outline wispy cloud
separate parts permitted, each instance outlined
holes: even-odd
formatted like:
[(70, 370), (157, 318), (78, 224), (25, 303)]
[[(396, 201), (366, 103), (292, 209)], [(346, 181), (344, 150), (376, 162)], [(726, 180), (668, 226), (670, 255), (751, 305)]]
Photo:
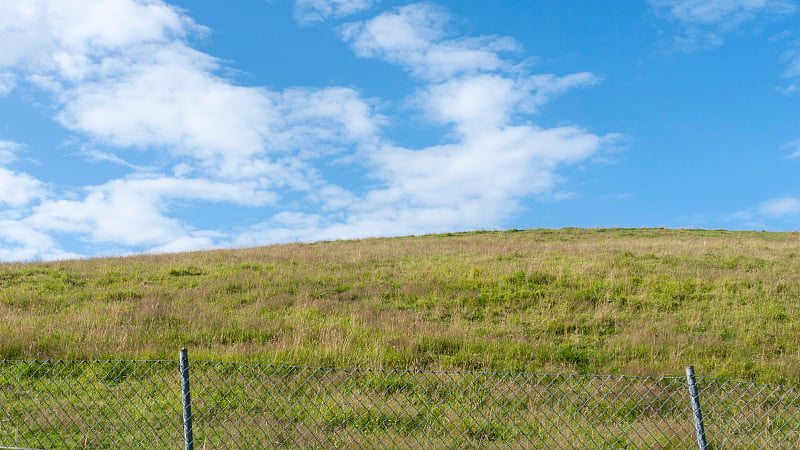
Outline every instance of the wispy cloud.
[(762, 203), (758, 208), (758, 212), (763, 216), (769, 218), (777, 218), (800, 215), (800, 200), (792, 197), (785, 197), (768, 200)]
[(783, 94), (790, 95), (796, 93), (800, 87), (800, 41), (795, 41), (790, 45), (792, 46), (781, 55), (781, 60), (786, 67), (782, 76), (788, 80), (788, 84), (780, 88), (780, 90)]
[(751, 229), (775, 229), (775, 226), (786, 229), (797, 229), (797, 217), (800, 216), (800, 199), (792, 196), (784, 196), (766, 200), (753, 207), (738, 211), (727, 216), (722, 220), (735, 223), (740, 227)]
[(791, 0), (648, 0), (656, 13), (678, 23), (683, 30), (673, 38), (675, 47), (681, 50), (689, 52), (717, 47), (724, 43), (723, 35), (739, 28), (746, 23), (762, 18), (772, 19), (790, 16), (798, 12), (798, 8), (795, 2)]
[(11, 141), (0, 140), (0, 164), (9, 164), (17, 159), (16, 154), (22, 147), (19, 143)]
[(780, 148), (781, 150), (787, 152), (785, 157), (790, 159), (795, 158), (800, 158), (800, 139), (795, 140), (782, 145)]
[(753, 213), (748, 210), (741, 210), (743, 211), (738, 211), (734, 213), (730, 214), (723, 219), (726, 221), (750, 221), (753, 217)]
[(10, 73), (6, 73), (0, 72), (0, 98), (12, 91), (16, 84), (16, 81), (14, 75)]
[(295, 19), (302, 24), (307, 24), (324, 21), (330, 18), (341, 18), (362, 11), (369, 9), (377, 0), (295, 0)]
[(787, 64), (787, 67), (784, 75), (789, 78), (795, 78), (800, 77), (800, 43), (798, 43), (797, 48), (795, 48), (788, 50), (784, 53), (784, 59)]
[(130, 168), (139, 171), (143, 171), (147, 169), (145, 167), (134, 165), (114, 154), (97, 150), (96, 149), (82, 148), (80, 153), (93, 161), (104, 161)]
[(676, 49), (682, 52), (691, 53), (698, 51), (708, 50), (724, 45), (724, 40), (720, 34), (714, 31), (695, 29), (697, 28), (690, 28), (673, 37), (673, 44)]
[(752, 20), (760, 15), (787, 16), (796, 13), (798, 9), (797, 5), (791, 0), (650, 0), (651, 5), (658, 10), (666, 14), (671, 18), (686, 24), (695, 25), (709, 25), (718, 26), (724, 30), (731, 30), (748, 21)]

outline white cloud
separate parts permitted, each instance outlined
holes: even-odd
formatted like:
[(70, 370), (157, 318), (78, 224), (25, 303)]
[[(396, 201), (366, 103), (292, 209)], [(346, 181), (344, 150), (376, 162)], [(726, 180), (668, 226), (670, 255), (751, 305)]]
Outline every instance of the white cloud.
[(115, 243), (130, 246), (139, 246), (143, 245), (160, 246), (191, 236), (191, 228), (166, 215), (174, 200), (198, 200), (208, 202), (230, 202), (243, 205), (256, 206), (271, 204), (278, 199), (274, 193), (259, 190), (252, 182), (236, 183), (214, 182), (202, 179), (186, 179), (157, 177), (115, 180), (100, 186), (86, 188), (86, 196), (81, 200), (49, 200), (34, 208), (34, 212), (26, 221), (39, 230), (82, 234), (93, 242)]
[(95, 56), (117, 51), (144, 42), (166, 42), (176, 36), (183, 36), (190, 30), (200, 29), (189, 18), (160, 0), (107, 0), (103, 1), (87, 0), (72, 0), (68, 2), (57, 0), (34, 0), (22, 2), (11, 0), (1, 0), (0, 5), (0, 41), (15, 44), (0, 46), (0, 66), (12, 66), (21, 64), (29, 70), (37, 71), (56, 71), (66, 78), (79, 78), (87, 72), (84, 68)]
[[(117, 147), (159, 148), (174, 156), (191, 156), (217, 175), (233, 176), (243, 166), (253, 167), (274, 164), (264, 160), (267, 154), (277, 151), (294, 152), (299, 146), (308, 149), (317, 147), (318, 139), (329, 141), (360, 139), (375, 131), (379, 118), (372, 116), (371, 108), (354, 90), (346, 88), (292, 89), (282, 92), (271, 92), (263, 88), (238, 86), (215, 74), (220, 65), (214, 58), (190, 48), (182, 41), (188, 34), (201, 28), (180, 11), (156, 0), (112, 0), (101, 2), (83, 0), (78, 2), (41, 1), (29, 4), (5, 1), (0, 6), (0, 40), (15, 43), (0, 48), (0, 64), (24, 72), (26, 80), (57, 95), (61, 108), (57, 116), (61, 124), (94, 140)], [(336, 2), (339, 11), (352, 11), (356, 3)]]
[(61, 251), (53, 238), (32, 228), (21, 220), (0, 220), (0, 261), (28, 261), (37, 259), (48, 260), (69, 259), (78, 258), (77, 254)]
[[(277, 194), (266, 190), (273, 186), (306, 192), (312, 202), (321, 203), (324, 210), (335, 210), (353, 202), (352, 193), (326, 182), (309, 161), (341, 151), (340, 145), (375, 148), (382, 119), (352, 88), (290, 89), (278, 93), (257, 87), (240, 87), (217, 75), (218, 60), (188, 47), (183, 38), (201, 29), (180, 11), (160, 1), (110, 0), (106, 2), (74, 2), (40, 1), (26, 4), (0, 0), (0, 39), (13, 44), (0, 47), (0, 69), (4, 68), (3, 87), (18, 77), (53, 94), (57, 100), (59, 123), (91, 141), (104, 144), (108, 151), (84, 150), (83, 155), (117, 163), (137, 171), (152, 170), (129, 164), (113, 152), (132, 147), (183, 160), (174, 166), (176, 173), (198, 177), (190, 179), (153, 174), (135, 176), (83, 188), (79, 198), (44, 198), (42, 183), (29, 175), (0, 169), (0, 202), (16, 208), (12, 214), (41, 237), (48, 233), (70, 233), (92, 242), (129, 246), (149, 246), (159, 252), (210, 246), (226, 236), (197, 230), (176, 218), (169, 207), (179, 201), (225, 202), (259, 207), (279, 201)], [(372, 2), (334, 1), (329, 14), (338, 17), (363, 9)], [(13, 162), (18, 145), (3, 141), (0, 156), (4, 162)], [(36, 246), (25, 244), (24, 249), (37, 248), (40, 255), (51, 245)], [(42, 200), (39, 205), (27, 210), (34, 199)]]
[[(182, 39), (200, 28), (179, 11), (157, 0), (95, 2), (40, 2), (28, 4), (0, 2), (0, 35), (16, 44), (0, 48), (0, 66), (20, 72), (28, 82), (53, 94), (58, 102), (57, 122), (89, 140), (89, 145), (78, 143), (84, 150), (99, 141), (108, 151), (82, 150), (83, 155), (120, 164), (137, 172), (154, 170), (128, 163), (113, 152), (132, 147), (183, 161), (174, 165), (177, 175), (194, 174), (194, 180), (155, 174), (140, 175), (83, 188), (78, 198), (49, 198), (29, 212), (19, 208), (13, 213), (38, 233), (71, 233), (89, 241), (128, 246), (151, 246), (158, 251), (172, 251), (197, 246), (207, 248), (225, 236), (196, 230), (176, 218), (169, 207), (177, 201), (224, 202), (254, 207), (278, 202), (278, 195), (266, 190), (273, 186), (312, 192), (317, 201), (333, 207), (350, 201), (346, 192), (324, 182), (306, 160), (320, 157), (344, 142), (368, 145), (383, 119), (373, 114), (373, 107), (351, 88), (296, 89), (275, 93), (262, 88), (238, 86), (214, 73), (220, 69), (216, 59), (188, 47)], [(0, 203), (20, 208), (44, 196), (41, 182), (27, 175), (0, 168)], [(0, 141), (0, 160), (11, 163), (18, 144)]]
[[(387, 188), (370, 192), (363, 203), (364, 210), (377, 209), (381, 205), (442, 208), (453, 204), (479, 205), (474, 216), (455, 216), (451, 220), (454, 225), (462, 223), (471, 227), (480, 226), (485, 219), (505, 217), (515, 209), (517, 198), (543, 192), (553, 187), (559, 179), (555, 172), (559, 165), (571, 163), (585, 159), (602, 148), (605, 139), (573, 127), (542, 129), (529, 125), (479, 130), (472, 132), (456, 144), (413, 150), (394, 148), (387, 149), (373, 157), (379, 176), (386, 181)], [(467, 210), (459, 209), (459, 215)]]
[(770, 218), (777, 218), (791, 216), (797, 216), (800, 212), (800, 200), (792, 197), (783, 197), (769, 200), (761, 204), (758, 209), (759, 213), (764, 216)]
[(561, 77), (550, 74), (537, 75), (515, 79), (507, 75), (485, 74), (452, 78), (445, 82), (431, 85), (425, 90), (418, 94), (418, 101), (433, 119), (445, 123), (457, 123), (468, 129), (495, 127), (510, 122), (515, 113), (535, 113), (538, 108), (557, 96), (573, 88), (592, 85), (599, 82), (599, 78), (593, 74), (584, 72), (572, 74)]
[(561, 180), (555, 171), (562, 165), (581, 161), (601, 150), (614, 136), (601, 137), (576, 127), (542, 129), (528, 122), (525, 117), (553, 98), (572, 88), (598, 83), (598, 78), (589, 72), (559, 76), (548, 74), (527, 75), (499, 56), (499, 52), (514, 48), (510, 39), (500, 37), (448, 38), (451, 16), (427, 4), (414, 4), (386, 13), (366, 22), (351, 24), (344, 28), (343, 36), (359, 55), (382, 58), (406, 67), (426, 84), (416, 95), (415, 102), (432, 121), (454, 126), (453, 143), (418, 149), (406, 149), (386, 144), (370, 158), (375, 177), (384, 185), (367, 193), (352, 208), (348, 223), (328, 226), (327, 231), (346, 234), (390, 232), (391, 224), (401, 229), (428, 232), (456, 227), (475, 228), (496, 226), (518, 209), (520, 198), (552, 189)]
[(57, 118), (65, 127), (82, 132), (109, 144), (121, 147), (166, 147), (171, 153), (192, 155), (201, 159), (209, 159), (219, 155), (248, 156), (261, 151), (269, 122), (277, 114), (262, 89), (235, 86), (209, 72), (216, 67), (209, 58), (180, 44), (173, 45), (156, 49), (150, 54), (137, 54), (133, 61), (127, 62), (120, 75), (78, 85), (65, 91), (60, 98), (64, 107)]
[(333, 238), (330, 234), (325, 231), (325, 219), (322, 215), (293, 212), (283, 212), (275, 215), (269, 220), (253, 226), (234, 237), (232, 244), (238, 246), (253, 246), (262, 245), (266, 242), (273, 243), (283, 243), (297, 241), (315, 241)]
[(29, 204), (33, 201), (45, 197), (45, 190), (43, 184), (35, 178), (27, 174), (16, 172), (0, 167), (0, 206), (22, 207)]
[(281, 135), (281, 139), (274, 139), (279, 146), (287, 146), (291, 148), (297, 148), (296, 136), (310, 136), (314, 139), (305, 143), (324, 141), (335, 141), (356, 142), (368, 140), (378, 132), (378, 127), (385, 121), (382, 117), (374, 114), (370, 105), (362, 99), (356, 91), (350, 88), (336, 87), (320, 89), (289, 89), (280, 94), (273, 94), (273, 100), (279, 109)]
[(429, 4), (413, 4), (398, 8), (391, 12), (384, 13), (368, 21), (347, 24), (341, 28), (342, 38), (351, 43), (357, 55), (364, 57), (378, 57), (406, 67), (416, 76), (428, 79), (441, 80), (458, 74), (491, 71), (509, 67), (509, 63), (500, 58), (497, 52), (517, 50), (517, 45), (513, 39), (507, 37), (485, 36), (474, 38), (447, 38), (449, 25), (451, 19), (450, 15)]
[(451, 79), (446, 82), (430, 86), (420, 95), (420, 99), (429, 116), (440, 122), (461, 124), (466, 127), (477, 125), (482, 126), (498, 126), (507, 122), (515, 107), (525, 100), (528, 93), (523, 91), (517, 82), (511, 79), (497, 75), (484, 74), (475, 76)]
[[(289, 89), (283, 92), (273, 92), (262, 88), (237, 86), (215, 75), (216, 61), (179, 43), (141, 51), (127, 57), (127, 63), (113, 62), (106, 65), (119, 68), (119, 74), (65, 89), (59, 98), (64, 107), (57, 118), (67, 128), (84, 133), (101, 142), (122, 148), (163, 149), (172, 156), (195, 158), (212, 176), (235, 177), (265, 175), (255, 173), (257, 168), (275, 166), (268, 160), (278, 154), (291, 154), (297, 158), (318, 156), (325, 143), (330, 146), (340, 142), (364, 141), (377, 132), (383, 118), (373, 113), (373, 107), (351, 88)], [(276, 171), (267, 169), (267, 173), (275, 175)], [(286, 183), (282, 178), (275, 183)]]
[(323, 21), (332, 18), (340, 18), (362, 11), (369, 9), (375, 2), (375, 0), (295, 0), (295, 8), (294, 12), (296, 20), (303, 24), (308, 24)]
[(76, 256), (60, 251), (54, 240), (49, 236), (34, 229), (23, 220), (34, 201), (45, 201), (47, 193), (44, 183), (28, 174), (14, 171), (1, 166), (16, 161), (16, 155), (22, 148), (21, 144), (10, 141), (0, 141), (0, 261), (15, 261), (39, 259), (64, 259)]
[(22, 147), (19, 143), (8, 141), (0, 141), (0, 207), (11, 207), (16, 208), (28, 205), (35, 200), (44, 198), (46, 195), (46, 190), (43, 183), (39, 180), (25, 173), (13, 171), (2, 166), (13, 162), (17, 159), (16, 154)]

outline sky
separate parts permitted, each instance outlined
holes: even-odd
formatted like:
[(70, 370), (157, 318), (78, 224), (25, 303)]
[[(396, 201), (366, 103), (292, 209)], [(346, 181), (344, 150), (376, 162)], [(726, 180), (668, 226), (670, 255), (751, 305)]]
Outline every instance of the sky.
[(0, 261), (31, 261), (255, 246), (268, 244), (480, 230), (577, 227), (650, 227), (767, 230), (798, 230), (800, 209), (800, 0), (503, 0), (436, 0), (428, 2), (377, 0), (172, 0), (0, 0)]

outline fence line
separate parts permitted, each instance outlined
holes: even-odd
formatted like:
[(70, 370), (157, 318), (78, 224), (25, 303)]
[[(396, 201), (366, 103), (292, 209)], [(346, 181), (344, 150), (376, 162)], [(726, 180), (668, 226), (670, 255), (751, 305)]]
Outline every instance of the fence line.
[(586, 448), (630, 447), (654, 448), (800, 448), (800, 389), (691, 376), (681, 377), (653, 377), (399, 370), (341, 369), (226, 363), (184, 359), (186, 353), (177, 361), (0, 361), (0, 448), (194, 448), (254, 448), (275, 447), (306, 448)]

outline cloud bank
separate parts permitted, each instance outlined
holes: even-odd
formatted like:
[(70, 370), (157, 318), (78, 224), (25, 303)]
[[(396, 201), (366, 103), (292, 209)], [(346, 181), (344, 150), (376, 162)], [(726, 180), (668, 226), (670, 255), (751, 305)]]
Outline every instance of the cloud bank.
[[(49, 259), (77, 256), (60, 245), (60, 235), (83, 242), (85, 255), (111, 248), (121, 252), (182, 250), (291, 241), (407, 234), (498, 227), (520, 210), (522, 199), (552, 190), (562, 182), (561, 168), (587, 161), (620, 137), (616, 134), (596, 135), (574, 124), (547, 129), (533, 123), (539, 109), (562, 94), (599, 83), (601, 78), (589, 72), (566, 74), (531, 73), (512, 58), (523, 51), (510, 36), (461, 36), (450, 13), (428, 4), (412, 4), (378, 14), (370, 19), (333, 26), (358, 57), (382, 60), (405, 72), (415, 87), (411, 102), (427, 124), (440, 128), (447, 141), (408, 149), (383, 136), (392, 119), (377, 109), (388, 100), (364, 98), (355, 87), (287, 87), (282, 90), (240, 85), (222, 75), (222, 62), (189, 46), (188, 37), (208, 32), (183, 11), (160, 0), (50, 1), (19, 2), (4, 0), (0, 2), (0, 41), (11, 44), (0, 47), (0, 101), (21, 85), (47, 94), (54, 105), (53, 121), (76, 136), (78, 147), (104, 149), (78, 151), (77, 157), (114, 162), (129, 173), (98, 184), (74, 187), (57, 186), (14, 168), (17, 151), (26, 144), (0, 140), (0, 260)], [(340, 19), (375, 6), (370, 0), (297, 0), (294, 17), (303, 24)], [(213, 211), (220, 205), (232, 205), (264, 218), (256, 224), (231, 224), (222, 219), (212, 228), (200, 227), (178, 212), (187, 203)], [(365, 178), (347, 187), (331, 180), (332, 167), (348, 167)], [(149, 162), (140, 166), (126, 162), (131, 155)]]

